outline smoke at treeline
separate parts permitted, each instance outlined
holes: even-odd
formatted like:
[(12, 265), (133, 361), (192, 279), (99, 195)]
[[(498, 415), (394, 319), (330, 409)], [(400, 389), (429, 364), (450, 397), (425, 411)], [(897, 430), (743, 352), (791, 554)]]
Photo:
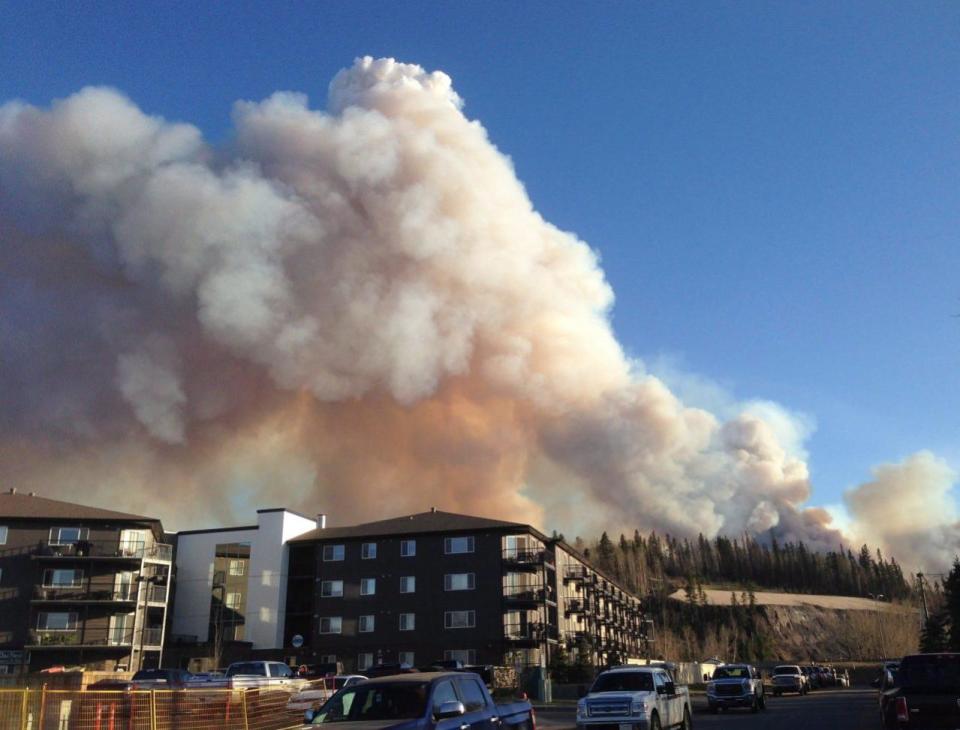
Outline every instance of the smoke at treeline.
[[(540, 217), (506, 157), (468, 116), (447, 75), (387, 59), (362, 58), (332, 79), (325, 108), (311, 108), (305, 95), (286, 92), (235, 104), (228, 141), (214, 146), (194, 126), (149, 115), (115, 89), (87, 88), (44, 109), (15, 101), (0, 106), (0, 478), (5, 486), (161, 516), (172, 529), (247, 520), (254, 507), (282, 505), (331, 515), (333, 525), (438, 508), (507, 518), (570, 531), (634, 525), (681, 535), (763, 533), (823, 550), (841, 542), (826, 510), (808, 506), (811, 489), (800, 429), (788, 410), (756, 401), (721, 415), (690, 406), (624, 352), (609, 323), (614, 298), (593, 248)], [(897, 548), (919, 559), (935, 543), (938, 557), (953, 550), (952, 511), (927, 509), (932, 494), (943, 504), (954, 475), (922, 456), (907, 486), (919, 508), (894, 537)], [(875, 517), (886, 507), (897, 464), (849, 502), (855, 528), (862, 516), (887, 539)]]

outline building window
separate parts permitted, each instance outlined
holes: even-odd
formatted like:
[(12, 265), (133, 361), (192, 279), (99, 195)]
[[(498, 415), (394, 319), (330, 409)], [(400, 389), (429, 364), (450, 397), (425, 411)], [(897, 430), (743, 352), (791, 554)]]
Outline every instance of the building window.
[(0, 526), (0, 545), (4, 545), (7, 543), (8, 535), (8, 526)]
[(370, 543), (362, 543), (361, 552), (361, 559), (375, 559), (377, 555), (377, 545), (374, 541)]
[(322, 581), (321, 586), (321, 597), (343, 597), (343, 580), (330, 580), (328, 581)]
[(468, 536), (464, 537), (444, 538), (444, 554), (451, 554), (474, 553), (474, 536)]
[(360, 585), (360, 595), (375, 595), (376, 591), (376, 578), (362, 578)]
[(227, 592), (225, 600), (225, 607), (232, 609), (237, 609), (240, 607), (242, 599), (242, 593), (238, 592)]
[(373, 653), (359, 653), (358, 658), (357, 667), (358, 671), (362, 671), (367, 669), (373, 666)]
[(320, 655), (320, 663), (325, 664), (337, 664), (337, 657), (334, 653), (329, 655)]
[(38, 615), (37, 629), (41, 631), (75, 631), (77, 627), (77, 622), (78, 614), (75, 612), (40, 612)]
[(401, 613), (399, 616), (399, 631), (411, 631), (415, 630), (415, 613)]
[(339, 545), (327, 545), (323, 547), (323, 561), (326, 562), (343, 561), (345, 554), (345, 546), (341, 544)]
[(476, 651), (473, 649), (457, 649), (453, 650), (444, 650), (444, 660), (449, 661), (457, 661), (466, 666), (471, 666), (476, 664)]
[(402, 576), (400, 582), (400, 593), (414, 593), (416, 589), (415, 587), (416, 581), (415, 576)]
[(49, 545), (71, 545), (87, 539), (89, 532), (88, 528), (80, 527), (55, 527), (50, 529), (49, 540)]
[(44, 572), (43, 586), (47, 587), (79, 587), (82, 582), (83, 574), (82, 570), (76, 569), (47, 569)]
[(415, 656), (414, 652), (410, 651), (399, 651), (398, 654), (398, 659), (400, 664), (407, 667), (415, 667)]
[(476, 582), (475, 577), (475, 573), (458, 573), (454, 574), (446, 574), (444, 577), (444, 591), (453, 591), (474, 590)]
[(444, 615), (444, 627), (448, 629), (474, 628), (476, 624), (475, 610), (462, 610), (460, 611), (447, 611)]
[(402, 557), (412, 557), (416, 555), (416, 540), (402, 540), (400, 544), (400, 553)]
[(319, 619), (319, 634), (342, 634), (342, 617), (324, 617)]
[(375, 625), (375, 615), (361, 615), (359, 618), (359, 627), (358, 629), (360, 633), (369, 633), (374, 631)]
[(245, 573), (245, 564), (243, 560), (237, 560), (231, 559), (229, 562), (229, 566), (228, 571), (230, 576), (243, 576)]

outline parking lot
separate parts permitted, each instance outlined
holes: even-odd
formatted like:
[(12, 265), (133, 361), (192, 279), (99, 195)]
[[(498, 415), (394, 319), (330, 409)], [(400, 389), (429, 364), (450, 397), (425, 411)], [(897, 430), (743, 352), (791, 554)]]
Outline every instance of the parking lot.
[[(698, 728), (774, 728), (784, 730), (878, 730), (880, 726), (875, 690), (857, 689), (840, 690), (820, 690), (803, 697), (792, 695), (774, 698), (768, 697), (766, 710), (753, 714), (748, 710), (733, 710), (714, 715), (707, 712), (704, 695), (694, 695), (694, 726)], [(575, 727), (575, 709), (571, 706), (538, 709), (538, 726), (552, 730), (561, 730)]]

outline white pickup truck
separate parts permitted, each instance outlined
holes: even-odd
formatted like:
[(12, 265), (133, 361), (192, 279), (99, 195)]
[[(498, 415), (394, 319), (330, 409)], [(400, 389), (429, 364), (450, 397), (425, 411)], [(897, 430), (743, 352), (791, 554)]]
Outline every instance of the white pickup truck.
[(292, 693), (297, 692), (308, 685), (307, 680), (294, 675), (290, 667), (281, 662), (267, 661), (247, 661), (230, 664), (224, 676), (188, 683), (188, 689), (281, 689)]
[(690, 699), (688, 689), (683, 686), (676, 686), (666, 667), (658, 666), (628, 665), (611, 668), (598, 675), (586, 696), (577, 703), (577, 730), (610, 730), (615, 727), (619, 730), (659, 730), (670, 727), (677, 727), (688, 730), (692, 727)]

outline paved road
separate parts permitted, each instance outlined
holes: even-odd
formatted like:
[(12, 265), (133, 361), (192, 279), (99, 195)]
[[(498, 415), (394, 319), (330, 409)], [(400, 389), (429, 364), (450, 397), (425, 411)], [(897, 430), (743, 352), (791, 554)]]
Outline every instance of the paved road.
[[(755, 730), (773, 729), (778, 730), (880, 730), (875, 690), (853, 690), (820, 690), (803, 697), (793, 696), (769, 697), (766, 710), (752, 715), (749, 710), (733, 710), (714, 715), (707, 713), (705, 699), (702, 695), (694, 697), (694, 726), (697, 730), (723, 728)], [(549, 730), (562, 730), (575, 727), (575, 710), (571, 707), (542, 708), (537, 712), (538, 728)]]

